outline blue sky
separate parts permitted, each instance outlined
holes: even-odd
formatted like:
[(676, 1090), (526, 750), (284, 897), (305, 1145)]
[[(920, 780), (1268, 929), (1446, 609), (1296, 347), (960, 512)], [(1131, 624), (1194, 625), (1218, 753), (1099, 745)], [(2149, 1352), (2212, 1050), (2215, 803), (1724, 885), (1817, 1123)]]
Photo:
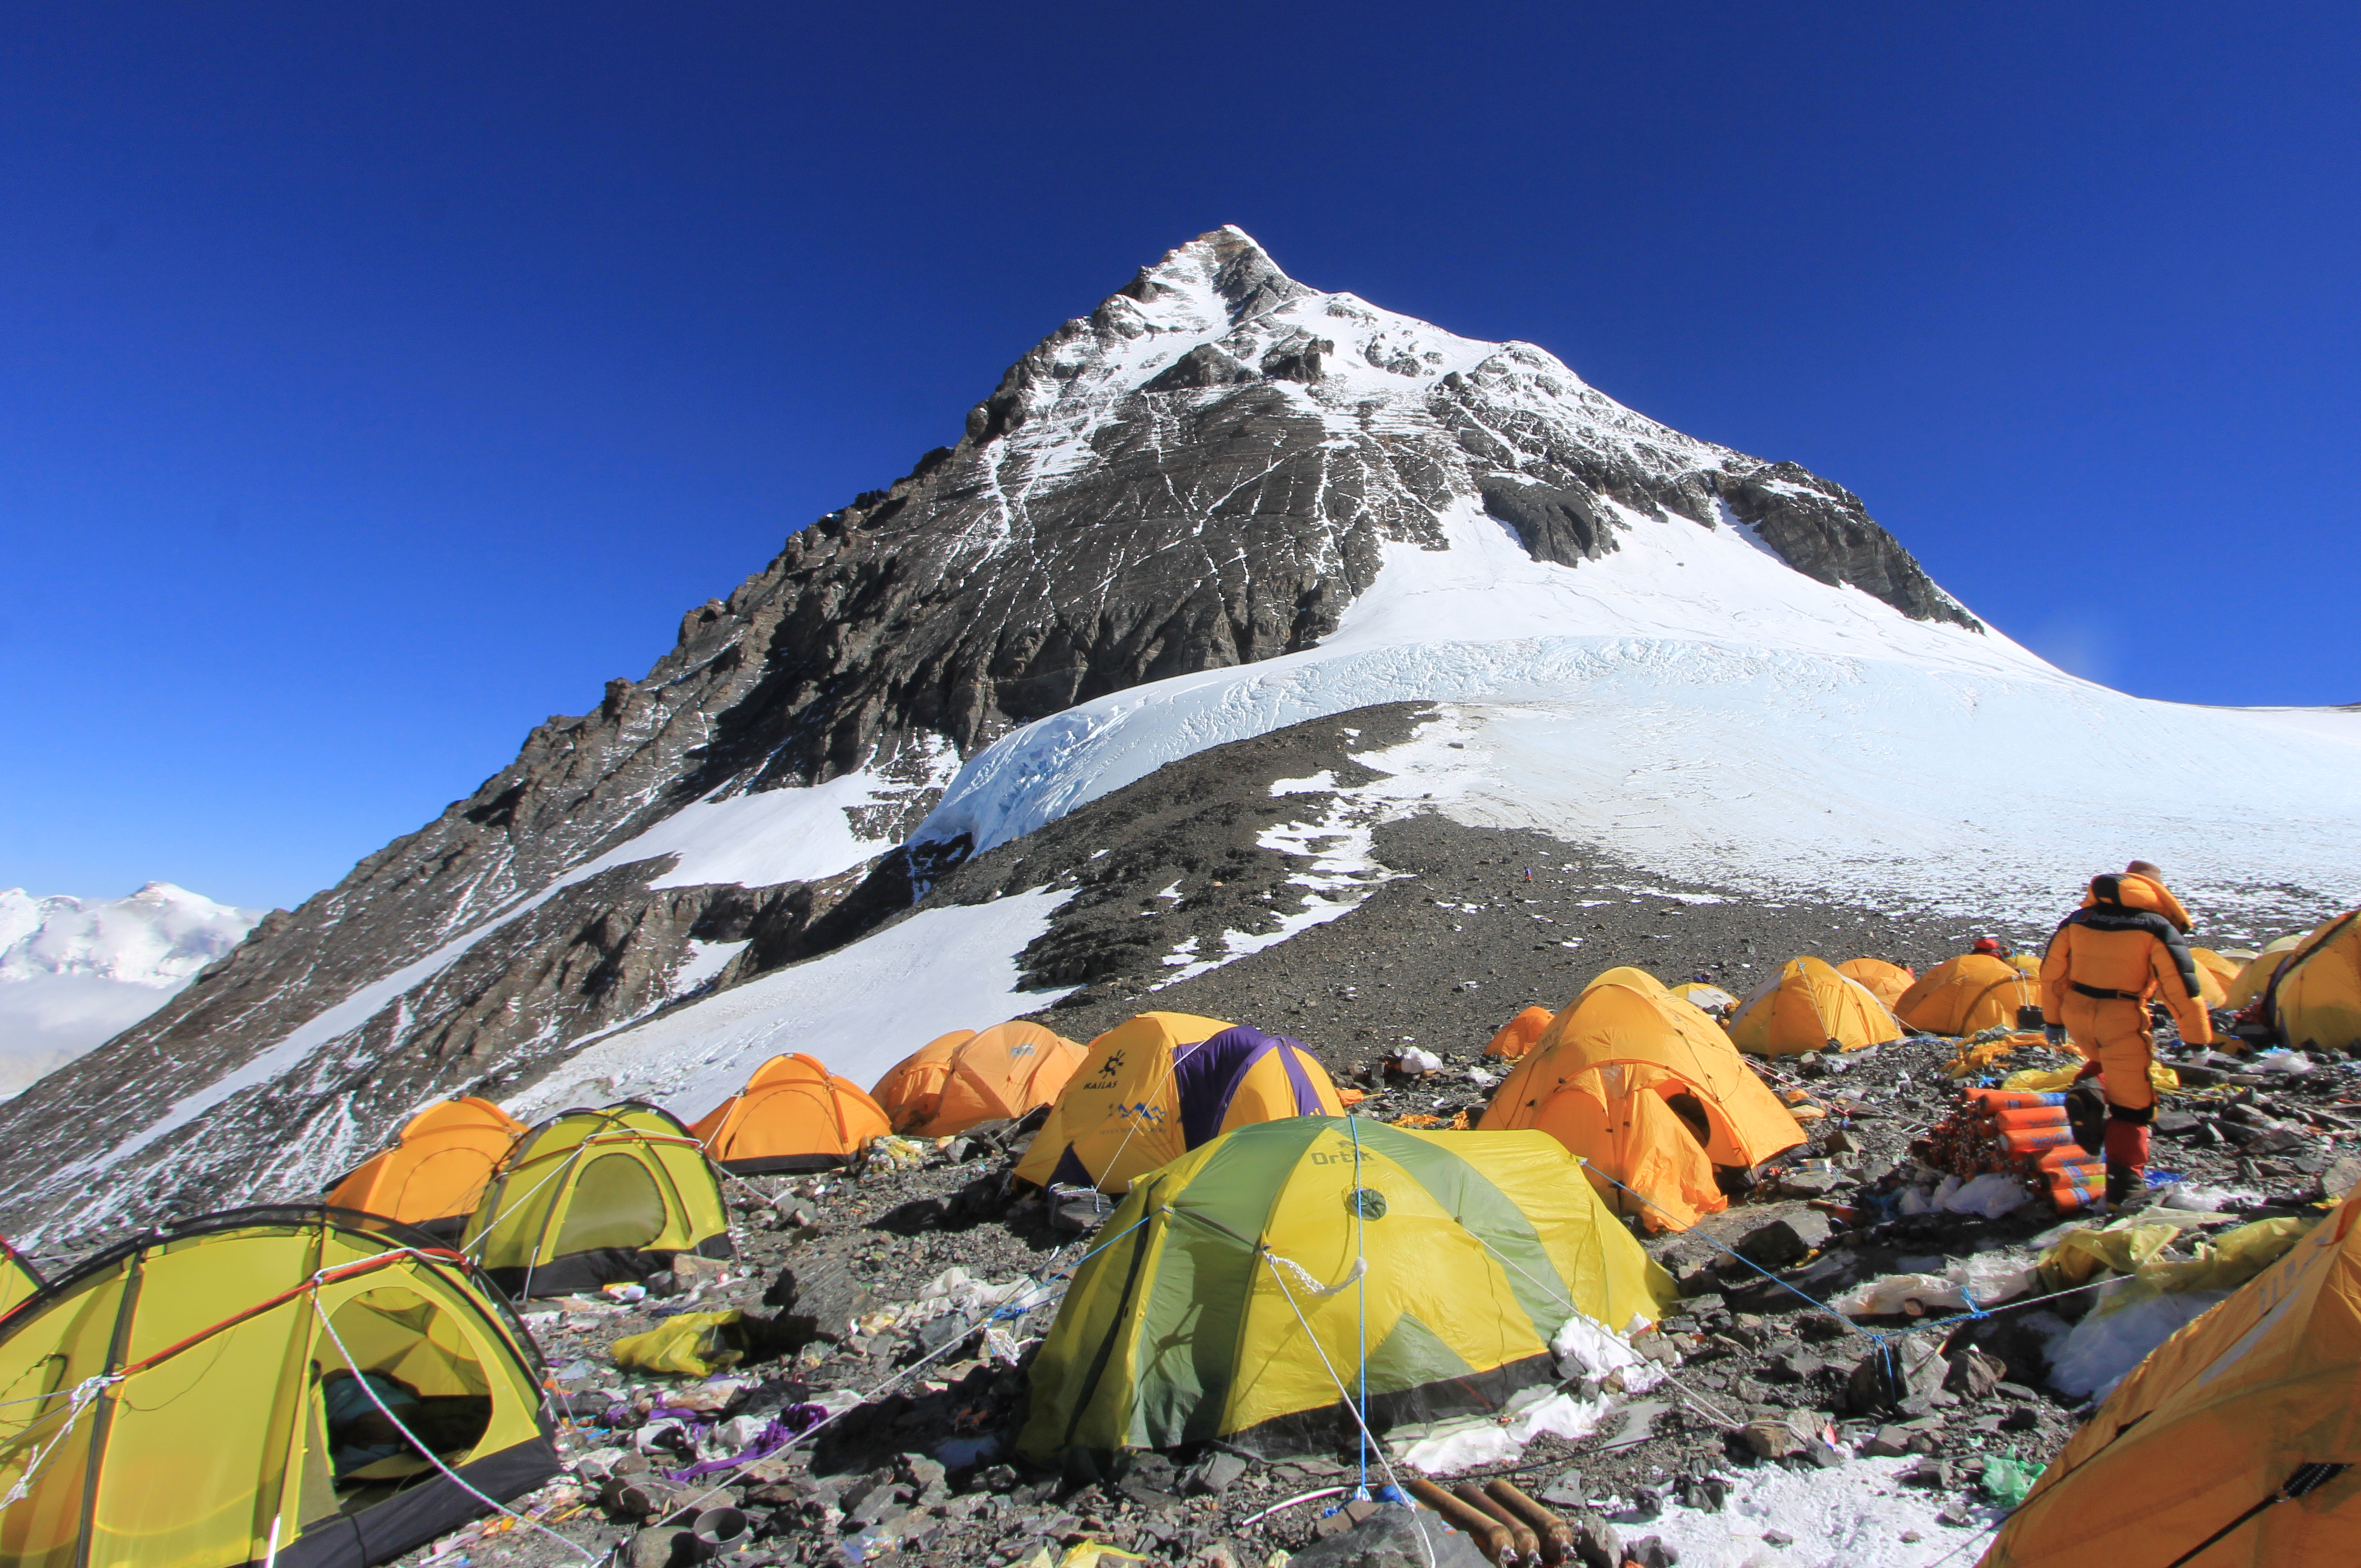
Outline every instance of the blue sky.
[(66, 5), (23, 0), (0, 15), (0, 886), (113, 896), (158, 877), (244, 905), (292, 905), (503, 766), (533, 723), (594, 706), (607, 677), (639, 674), (670, 644), (680, 613), (758, 569), (787, 533), (950, 439), (1008, 361), (1171, 246), (1224, 222), (1246, 226), (1295, 275), (1475, 335), (1537, 341), (1610, 394), (1683, 430), (1839, 479), (1979, 612), (2072, 669), (2144, 695), (2220, 704), (2361, 701), (2355, 617), (2358, 13), (2334, 6), (1422, 5), (822, 7), (807, 5)]

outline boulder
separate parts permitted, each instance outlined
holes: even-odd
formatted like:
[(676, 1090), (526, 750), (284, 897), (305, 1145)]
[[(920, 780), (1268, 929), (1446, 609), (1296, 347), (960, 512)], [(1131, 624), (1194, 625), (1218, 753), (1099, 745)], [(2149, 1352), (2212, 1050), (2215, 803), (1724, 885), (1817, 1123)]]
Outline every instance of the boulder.
[(786, 1344), (800, 1344), (818, 1338), (840, 1343), (850, 1335), (851, 1321), (876, 1309), (877, 1301), (868, 1287), (856, 1277), (845, 1260), (815, 1258), (782, 1269), (764, 1292), (764, 1303), (779, 1310), (772, 1332)]
[(1486, 1562), (1466, 1534), (1453, 1530), (1433, 1512), (1395, 1505), (1378, 1508), (1348, 1529), (1320, 1541), (1289, 1559), (1289, 1568), (1429, 1568), (1430, 1561), (1434, 1568), (1486, 1568)]
[(1217, 1451), (1204, 1456), (1183, 1475), (1182, 1491), (1191, 1496), (1216, 1495), (1225, 1490), (1245, 1475), (1249, 1466), (1247, 1461), (1235, 1454)]
[(1763, 1268), (1775, 1269), (1795, 1263), (1827, 1244), (1833, 1231), (1828, 1215), (1801, 1208), (1790, 1211), (1752, 1230), (1733, 1249), (1749, 1261)]
[(1884, 1350), (1873, 1348), (1853, 1367), (1847, 1383), (1850, 1407), (1855, 1414), (1871, 1415), (1894, 1409), (1913, 1400), (1924, 1401), (1941, 1392), (1950, 1371), (1938, 1342), (1922, 1333), (1890, 1338)]

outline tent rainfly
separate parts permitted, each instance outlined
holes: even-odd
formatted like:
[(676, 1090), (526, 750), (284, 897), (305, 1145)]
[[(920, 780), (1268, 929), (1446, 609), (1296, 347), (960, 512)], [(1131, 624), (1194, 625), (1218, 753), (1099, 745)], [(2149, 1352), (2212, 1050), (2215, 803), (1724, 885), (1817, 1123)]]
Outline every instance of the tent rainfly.
[(1069, 1082), (1014, 1175), (1038, 1187), (1068, 1182), (1114, 1192), (1126, 1191), (1131, 1180), (1227, 1131), (1249, 1124), (1298, 1115), (1342, 1115), (1343, 1105), (1326, 1071), (1300, 1041), (1194, 1015), (1153, 1012), (1136, 1016), (1092, 1041), (1086, 1061)]
[(402, 1129), (395, 1146), (375, 1156), (334, 1184), (325, 1200), (331, 1206), (379, 1215), (455, 1240), (508, 1150), (528, 1129), (489, 1101), (465, 1095), (442, 1102), (416, 1113)]
[(531, 1342), (501, 1299), (459, 1257), (420, 1232), (372, 1216), (323, 1207), (235, 1210), (144, 1235), (93, 1256), (0, 1321), (0, 1563), (14, 1568), (361, 1568), (395, 1558), (489, 1510), (478, 1496), (504, 1503), (558, 1474), (552, 1431), (542, 1413), (539, 1362)]
[(478, 1261), (489, 1277), (512, 1299), (570, 1293), (611, 1282), (642, 1279), (667, 1268), (678, 1252), (721, 1259), (734, 1255), (717, 1177), (697, 1141), (667, 1113), (650, 1105), (629, 1101), (599, 1110), (573, 1109), (542, 1123), (517, 1142), (467, 1224), (460, 1249)]

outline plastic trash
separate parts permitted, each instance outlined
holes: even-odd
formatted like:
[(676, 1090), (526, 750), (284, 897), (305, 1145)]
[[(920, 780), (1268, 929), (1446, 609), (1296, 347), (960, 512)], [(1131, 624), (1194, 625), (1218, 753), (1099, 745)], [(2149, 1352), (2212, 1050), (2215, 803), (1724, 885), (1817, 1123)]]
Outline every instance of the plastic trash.
[(1551, 1346), (1561, 1379), (1592, 1390), (1610, 1377), (1617, 1377), (1624, 1392), (1636, 1394), (1653, 1388), (1665, 1378), (1662, 1366), (1640, 1355), (1624, 1339), (1589, 1317), (1578, 1313), (1570, 1318), (1552, 1338)]
[(1406, 1075), (1423, 1075), (1440, 1071), (1444, 1065), (1442, 1058), (1435, 1053), (1415, 1047), (1409, 1047), (1399, 1052), (1394, 1059), (1397, 1070)]
[(2181, 1228), (2172, 1223), (2147, 1223), (2104, 1227), (2090, 1226), (2070, 1231), (2042, 1255), (2038, 1265), (2043, 1283), (2052, 1290), (2084, 1285), (2105, 1271), (2130, 1274), (2178, 1237)]
[(2033, 1261), (1982, 1255), (1950, 1264), (1942, 1274), (1917, 1272), (1891, 1275), (1867, 1281), (1835, 1298), (1829, 1304), (1847, 1315), (1887, 1315), (1908, 1312), (1912, 1301), (1923, 1309), (1963, 1309), (1984, 1308), (2022, 1296), (2039, 1283), (2038, 1265)]
[(647, 1332), (617, 1340), (609, 1349), (618, 1366), (702, 1377), (736, 1364), (745, 1355), (741, 1311), (730, 1310), (722, 1311), (680, 1313)]
[(609, 1301), (624, 1304), (636, 1303), (647, 1299), (648, 1292), (644, 1286), (635, 1282), (612, 1282), (601, 1288), (600, 1294)]
[(2009, 1455), (2003, 1454), (1987, 1457), (1981, 1483), (1986, 1500), (2000, 1508), (2013, 1510), (2022, 1504), (2037, 1477), (2037, 1469)]
[(2029, 1202), (2031, 1195), (2018, 1179), (2003, 1173), (1989, 1172), (1960, 1185), (1946, 1195), (1938, 1190), (1938, 1204), (1949, 1212), (1977, 1213), (1988, 1218), (1999, 1218)]

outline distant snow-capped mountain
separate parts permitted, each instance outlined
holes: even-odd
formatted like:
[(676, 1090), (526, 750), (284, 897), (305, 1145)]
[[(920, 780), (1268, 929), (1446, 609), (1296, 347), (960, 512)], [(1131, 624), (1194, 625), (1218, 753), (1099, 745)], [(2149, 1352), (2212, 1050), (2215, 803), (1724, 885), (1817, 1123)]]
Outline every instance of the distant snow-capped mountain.
[[(2109, 859), (2158, 858), (2222, 907), (2298, 904), (2361, 876), (2361, 714), (2202, 709), (2143, 701), (2074, 679), (1987, 628), (1837, 483), (1683, 434), (1616, 402), (1536, 345), (1480, 342), (1289, 278), (1250, 237), (1226, 227), (1183, 245), (1031, 349), (911, 473), (795, 532), (763, 570), (682, 618), (675, 644), (642, 680), (612, 679), (596, 710), (536, 728), (513, 763), (291, 914), (272, 914), (234, 953), (144, 1021), (0, 1111), (0, 1229), (59, 1238), (138, 1214), (300, 1193), (375, 1148), (414, 1107), (459, 1089), (495, 1093), (531, 1112), (572, 1094), (651, 1093), (694, 1115), (763, 1053), (807, 1048), (864, 1080), (932, 1035), (1034, 1010), (1076, 981), (1186, 974), (1350, 911), (1371, 877), (1370, 824), (1403, 812), (1540, 830), (1730, 886), (1900, 896), (1962, 911), (2041, 907)], [(1192, 868), (1142, 891), (1124, 943), (1054, 937), (1100, 849), (1055, 827), (1186, 759), (1335, 713), (1403, 703), (1440, 705), (1433, 723), (1283, 786), (1289, 817), (1239, 853), (1304, 861), (1277, 881)], [(1159, 953), (1146, 936), (1183, 889), (1229, 921)], [(1017, 880), (961, 905), (959, 868), (998, 846)], [(1253, 884), (1260, 908), (1222, 904)]]
[(0, 1096), (10, 1095), (151, 1014), (206, 966), (228, 954), (261, 917), (261, 912), (227, 906), (169, 883), (151, 882), (128, 897), (108, 901), (29, 896), (23, 889), (0, 889)]

